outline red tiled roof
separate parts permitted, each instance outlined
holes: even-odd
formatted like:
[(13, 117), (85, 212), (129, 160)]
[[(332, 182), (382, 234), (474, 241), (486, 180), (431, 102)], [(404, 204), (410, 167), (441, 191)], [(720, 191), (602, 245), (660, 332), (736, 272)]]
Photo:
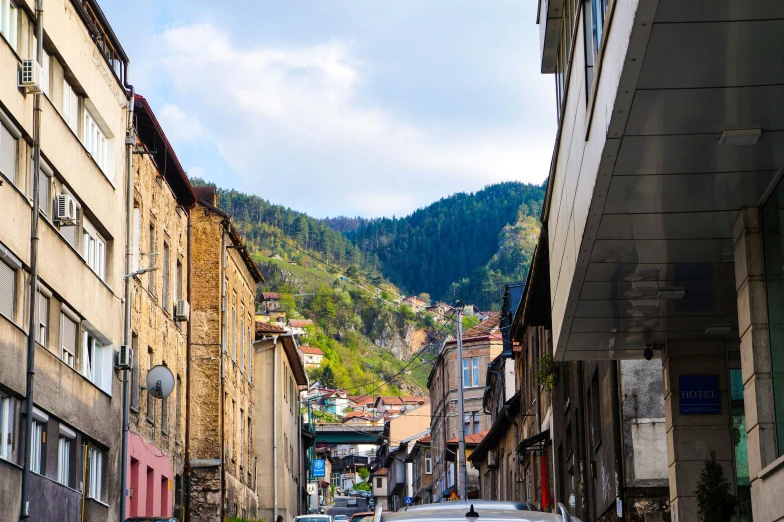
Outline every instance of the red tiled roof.
[[(466, 340), (484, 337), (488, 337), (502, 339), (501, 333), (499, 329), (500, 319), (500, 314), (496, 312), (492, 312), (488, 318), (476, 325), (463, 332), (462, 337), (464, 341)], [(455, 344), (456, 340), (451, 340), (446, 344)]]
[(299, 347), (303, 354), (316, 355), (324, 355), (324, 352), (320, 349), (316, 347), (306, 346), (308, 345), (303, 345)]
[(356, 404), (364, 404), (362, 405), (370, 404), (375, 402), (375, 397), (367, 395), (361, 396), (348, 396), (349, 400), (350, 400)]
[[(484, 438), (489, 432), (491, 430), (485, 430), (478, 433), (472, 434), (465, 437), (465, 444), (477, 444), (481, 443)], [(447, 441), (447, 443), (459, 443), (458, 438), (454, 438)]]
[(426, 402), (429, 400), (425, 397), (421, 396), (381, 396), (376, 399), (384, 402), (384, 404), (392, 406), (392, 405), (396, 405), (417, 404), (421, 402)]
[(372, 416), (365, 412), (355, 411), (351, 411), (346, 414), (343, 418), (344, 423), (347, 420), (354, 418), (361, 418), (370, 419), (373, 417)]
[(387, 475), (388, 473), (388, 469), (386, 468), (380, 468), (380, 469), (373, 473), (372, 472), (372, 476), (381, 475)]
[(278, 300), (281, 298), (281, 294), (273, 292), (262, 292), (262, 299), (263, 301), (272, 300)]
[(417, 440), (417, 443), (426, 444), (430, 444), (432, 439), (432, 438), (430, 434), (427, 435)]
[(297, 328), (305, 327), (307, 326), (311, 326), (314, 324), (312, 320), (308, 319), (291, 319), (289, 322), (290, 326)]
[(256, 334), (265, 333), (285, 333), (288, 331), (282, 326), (277, 326), (270, 323), (258, 322), (257, 320), (256, 325)]

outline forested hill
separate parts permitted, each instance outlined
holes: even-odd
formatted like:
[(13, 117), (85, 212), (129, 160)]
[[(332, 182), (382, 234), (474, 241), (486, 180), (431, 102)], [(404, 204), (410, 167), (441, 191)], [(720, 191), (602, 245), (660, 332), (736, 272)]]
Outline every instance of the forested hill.
[(344, 233), (364, 254), (365, 259), (379, 259), (382, 274), (395, 284), (409, 292), (428, 293), (433, 299), (460, 298), (486, 309), (499, 300), (498, 284), (524, 278), (533, 248), (527, 241), (540, 211), (544, 193), (544, 185), (505, 182), (486, 187), (475, 193), (459, 193), (442, 199), (403, 218), (383, 218), (351, 222), (357, 229)]

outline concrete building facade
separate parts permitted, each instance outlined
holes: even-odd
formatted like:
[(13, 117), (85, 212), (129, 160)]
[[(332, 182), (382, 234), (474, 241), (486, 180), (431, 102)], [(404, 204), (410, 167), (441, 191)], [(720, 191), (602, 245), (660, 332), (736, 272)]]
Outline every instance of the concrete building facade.
[[(129, 495), (126, 507), (126, 516), (184, 516), (185, 422), (185, 388), (187, 384), (187, 316), (176, 316), (177, 301), (187, 301), (188, 279), (188, 230), (190, 209), (196, 204), (196, 196), (188, 179), (148, 103), (142, 96), (136, 95), (134, 117), (137, 141), (133, 173), (133, 273), (150, 268), (155, 270), (132, 277), (131, 297), (131, 346), (133, 354), (130, 389), (130, 415), (129, 450), (127, 467)], [(145, 380), (145, 374), (156, 365), (168, 366), (175, 378), (175, 390), (167, 399), (155, 399), (146, 391), (139, 391)]]
[(283, 325), (259, 322), (255, 326), (254, 362), (255, 398), (255, 421), (253, 429), (254, 445), (257, 449), (255, 470), (259, 507), (258, 517), (275, 521), (280, 514), (289, 521), (299, 514), (301, 488), (307, 480), (302, 464), (303, 449), (300, 444), (301, 414), (300, 386), (307, 389), (308, 381), (295, 339)]
[(211, 521), (231, 516), (246, 518), (256, 516), (258, 505), (256, 490), (256, 453), (253, 431), (256, 410), (255, 406), (253, 341), (256, 286), (263, 278), (247, 252), (228, 215), (217, 208), (214, 187), (197, 187), (198, 203), (191, 212), (191, 275), (196, 283), (191, 290), (191, 345), (188, 394), (188, 432), (186, 436), (186, 452), (189, 467), (188, 500), (191, 521)]
[(556, 361), (644, 360), (661, 366), (671, 512), (674, 520), (697, 519), (696, 487), (705, 457), (714, 449), (739, 501), (737, 520), (780, 520), (784, 515), (784, 500), (778, 493), (784, 485), (784, 377), (779, 327), (781, 274), (780, 179), (784, 159), (780, 113), (775, 111), (784, 80), (784, 68), (778, 61), (770, 68), (765, 57), (782, 53), (784, 10), (778, 2), (684, 2), (653, 0), (571, 2), (552, 0), (538, 3), (543, 73), (555, 73), (558, 127), (542, 216), (543, 228), (547, 231), (551, 290), (553, 353)]
[[(119, 520), (120, 423), (105, 420), (120, 418), (120, 385), (114, 374), (114, 359), (122, 340), (122, 320), (125, 151), (128, 99), (124, 86), (127, 58), (95, 1), (50, 0), (45, 19), (40, 87), (40, 169), (36, 172), (33, 165), (35, 95), (18, 86), (23, 60), (37, 58), (34, 1), (4, 2), (0, 27), (0, 207), (4, 216), (0, 236), (0, 514), (16, 521), (21, 514), (21, 486), (25, 454), (30, 455), (29, 515), (31, 520), (110, 521)], [(31, 225), (34, 177), (40, 182), (37, 249), (38, 291), (31, 300)], [(35, 385), (27, 390), (28, 334), (34, 336)], [(31, 447), (25, 447), (27, 416), (32, 417)], [(28, 392), (33, 394), (34, 408), (26, 412), (23, 405)], [(31, 301), (34, 315), (33, 333), (28, 322)]]

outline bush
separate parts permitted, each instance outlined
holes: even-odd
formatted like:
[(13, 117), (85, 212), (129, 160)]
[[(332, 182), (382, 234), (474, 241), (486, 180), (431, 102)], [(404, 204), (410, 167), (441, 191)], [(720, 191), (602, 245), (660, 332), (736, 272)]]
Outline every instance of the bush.
[(737, 502), (736, 497), (731, 494), (732, 489), (731, 485), (724, 475), (724, 470), (716, 459), (716, 453), (715, 449), (710, 449), (708, 456), (705, 460), (698, 484), (694, 494), (697, 498), (698, 506), (698, 519), (703, 522), (730, 522), (735, 513)]

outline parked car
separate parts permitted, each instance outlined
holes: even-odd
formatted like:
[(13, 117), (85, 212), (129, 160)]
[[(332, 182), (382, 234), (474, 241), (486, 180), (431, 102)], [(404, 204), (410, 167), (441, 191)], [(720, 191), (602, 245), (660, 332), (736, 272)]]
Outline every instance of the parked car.
[(298, 516), (294, 518), (294, 522), (333, 522), (332, 517), (328, 515), (314, 514), (304, 515)]
[(483, 522), (581, 522), (575, 517), (571, 517), (566, 508), (563, 504), (559, 504), (556, 513), (533, 512), (529, 503), (500, 502), (476, 500), (477, 501), (468, 500), (406, 507), (396, 513), (383, 513), (381, 518), (382, 522), (454, 522), (458, 520), (479, 518)]
[(373, 522), (375, 514), (373, 511), (363, 512), (355, 513), (351, 518), (350, 522)]
[(133, 517), (125, 519), (125, 522), (179, 522), (179, 519), (175, 518), (163, 517)]
[(358, 501), (356, 496), (349, 496), (347, 502), (347, 507), (357, 507), (358, 505)]
[(333, 521), (336, 522), (348, 522), (349, 518), (345, 515), (336, 515), (333, 517)]

